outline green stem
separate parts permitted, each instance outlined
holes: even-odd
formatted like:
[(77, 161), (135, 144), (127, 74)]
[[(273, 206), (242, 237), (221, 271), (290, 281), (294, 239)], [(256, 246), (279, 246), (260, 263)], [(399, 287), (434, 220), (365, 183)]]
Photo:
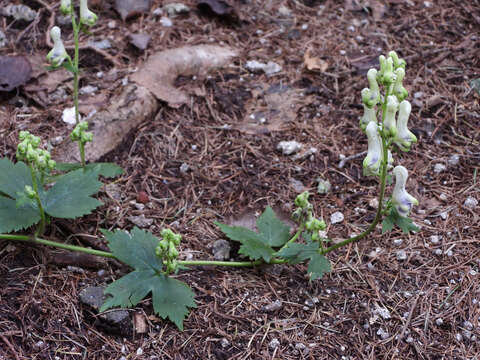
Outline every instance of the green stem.
[(86, 168), (85, 151), (85, 145), (80, 139), (78, 142), (80, 155), (82, 168), (85, 170)]
[(44, 210), (39, 196), (37, 179), (36, 174), (34, 170), (33, 165), (29, 163), (28, 165), (30, 170), (33, 188), (33, 189), (35, 193), (35, 199), (37, 203), (38, 208), (40, 212), (40, 222), (37, 229), (35, 233), (36, 236), (41, 236), (45, 230), (46, 218)]
[(274, 259), (267, 263), (261, 259), (260, 260), (252, 261), (237, 262), (233, 261), (212, 261), (204, 260), (178, 261), (179, 264), (187, 266), (220, 266), (241, 267), (251, 267), (258, 266), (264, 264), (270, 265), (277, 264), (281, 264), (286, 263), (286, 260), (280, 259)]

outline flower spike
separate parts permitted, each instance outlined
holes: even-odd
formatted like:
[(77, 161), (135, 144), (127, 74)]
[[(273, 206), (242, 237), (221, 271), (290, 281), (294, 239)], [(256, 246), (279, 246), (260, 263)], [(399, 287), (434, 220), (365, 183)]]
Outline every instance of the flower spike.
[(399, 111), (397, 123), (397, 128), (398, 132), (394, 139), (395, 144), (403, 151), (409, 151), (412, 143), (416, 143), (417, 139), (415, 135), (407, 128), (408, 120), (409, 116), (411, 112), (411, 104), (406, 99), (400, 103), (399, 107)]
[(88, 26), (92, 26), (96, 23), (97, 19), (97, 15), (88, 9), (87, 0), (80, 0), (80, 23)]
[(406, 182), (408, 178), (408, 172), (406, 168), (402, 166), (396, 166), (393, 171), (396, 181), (394, 189), (392, 195), (392, 202), (399, 215), (406, 218), (409, 214), (413, 206), (419, 204), (418, 200), (409, 194), (405, 189)]
[(389, 95), (387, 99), (386, 114), (385, 113), (384, 128), (385, 130), (387, 135), (394, 137), (397, 133), (397, 129), (395, 117), (399, 105), (396, 96)]
[(366, 156), (363, 162), (363, 172), (364, 176), (375, 176), (379, 175), (382, 162), (383, 158), (383, 147), (381, 138), (378, 131), (378, 125), (374, 122), (370, 122), (366, 128), (366, 132), (368, 139), (368, 151)]
[(47, 59), (53, 67), (58, 67), (62, 64), (65, 59), (69, 58), (69, 56), (65, 49), (64, 45), (61, 39), (61, 31), (59, 27), (55, 26), (50, 30), (50, 35), (54, 45), (51, 51), (47, 55)]

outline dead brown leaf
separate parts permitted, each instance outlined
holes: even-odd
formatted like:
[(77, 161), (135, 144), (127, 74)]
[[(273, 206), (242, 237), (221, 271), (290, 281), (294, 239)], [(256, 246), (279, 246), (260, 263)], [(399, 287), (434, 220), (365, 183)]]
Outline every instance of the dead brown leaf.
[(32, 70), (32, 66), (27, 58), (23, 56), (0, 56), (0, 91), (8, 92), (20, 86), (25, 84), (30, 78)]
[(325, 72), (329, 66), (327, 62), (324, 60), (312, 55), (312, 51), (313, 50), (309, 49), (305, 52), (304, 57), (304, 64), (306, 68), (310, 71), (315, 71), (319, 70), (321, 72)]
[(235, 56), (237, 55), (237, 51), (231, 48), (214, 45), (198, 45), (196, 46), (188, 46), (159, 52), (151, 56), (138, 72), (135, 73), (131, 76), (131, 80), (146, 88), (155, 95), (158, 99), (166, 102), (173, 107), (178, 107), (188, 102), (188, 97), (186, 93), (174, 87), (175, 80), (179, 75), (188, 76), (203, 76), (213, 69), (223, 66)]
[(149, 11), (151, 7), (151, 0), (115, 0), (115, 9), (120, 15), (123, 21), (132, 16), (138, 15)]

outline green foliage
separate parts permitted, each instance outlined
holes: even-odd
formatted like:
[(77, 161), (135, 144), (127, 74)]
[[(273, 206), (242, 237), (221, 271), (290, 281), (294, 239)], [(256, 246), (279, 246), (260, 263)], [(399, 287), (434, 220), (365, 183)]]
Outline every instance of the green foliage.
[(288, 245), (275, 254), (277, 256), (288, 261), (291, 264), (295, 264), (300, 263), (306, 260), (309, 260), (309, 265), (307, 271), (310, 275), (310, 279), (313, 280), (321, 278), (323, 274), (331, 271), (331, 266), (329, 261), (325, 256), (320, 253), (319, 242), (315, 241), (312, 241), (310, 235), (304, 232), (303, 236), (306, 240), (306, 244), (300, 243), (293, 243)]
[(267, 207), (263, 214), (258, 218), (256, 222), (258, 233), (244, 227), (238, 226), (231, 226), (216, 222), (215, 224), (224, 232), (227, 237), (234, 241), (242, 243), (238, 253), (248, 256), (252, 260), (262, 259), (269, 262), (275, 252), (274, 247), (281, 247), (290, 239), (290, 228), (279, 219), (271, 207)]
[[(113, 178), (123, 174), (123, 169), (117, 165), (113, 163), (88, 163), (85, 168), (86, 171), (94, 170), (100, 175), (106, 178)], [(75, 170), (82, 168), (82, 163), (57, 163), (55, 167), (57, 171), (67, 172)]]
[(117, 259), (134, 268), (132, 272), (115, 281), (106, 288), (105, 293), (112, 295), (103, 305), (100, 310), (104, 311), (114, 306), (131, 307), (136, 305), (151, 292), (154, 311), (164, 319), (168, 318), (181, 330), (183, 330), (183, 321), (189, 312), (188, 308), (195, 308), (194, 293), (186, 284), (178, 280), (170, 278), (164, 274), (162, 258), (155, 255), (155, 249), (160, 241), (151, 234), (135, 227), (130, 233), (118, 230), (114, 232), (102, 231), (108, 241), (108, 246)]
[(388, 215), (383, 219), (382, 226), (382, 234), (392, 230), (395, 225), (399, 226), (400, 229), (405, 233), (409, 233), (410, 231), (417, 232), (420, 230), (412, 221), (410, 218), (400, 216), (395, 208), (391, 207)]

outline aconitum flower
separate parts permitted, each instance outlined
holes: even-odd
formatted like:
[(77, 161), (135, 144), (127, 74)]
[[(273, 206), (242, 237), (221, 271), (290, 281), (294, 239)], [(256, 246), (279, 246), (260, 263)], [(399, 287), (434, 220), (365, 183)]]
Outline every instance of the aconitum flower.
[(384, 122), (384, 128), (386, 132), (387, 135), (394, 137), (397, 133), (397, 129), (395, 117), (397, 110), (399, 105), (396, 96), (391, 95), (387, 97), (387, 101), (386, 112)]
[(97, 15), (88, 9), (87, 0), (80, 0), (80, 23), (88, 26), (92, 26), (96, 23), (97, 19)]
[[(364, 133), (366, 128), (370, 122), (377, 122), (376, 113), (376, 108), (374, 107), (370, 108), (364, 104), (363, 103), (364, 113), (364, 114), (360, 120), (360, 121), (359, 125)], [(369, 89), (365, 89), (363, 90), (367, 90)]]
[(388, 54), (389, 57), (392, 58), (394, 67), (395, 69), (402, 68), (405, 70), (406, 64), (405, 60), (399, 58), (397, 53), (394, 51), (390, 51)]
[(396, 78), (393, 90), (394, 95), (398, 98), (398, 101), (403, 101), (408, 96), (408, 92), (403, 85), (403, 80), (405, 76), (405, 70), (401, 67), (395, 70)]
[(47, 59), (53, 67), (57, 67), (61, 65), (65, 59), (67, 59), (69, 56), (65, 49), (64, 45), (61, 39), (61, 31), (59, 27), (55, 26), (50, 30), (50, 35), (54, 45), (51, 51), (47, 55)]
[(67, 15), (71, 14), (71, 0), (61, 0), (60, 9), (60, 10), (63, 15)]
[(408, 129), (407, 125), (409, 116), (411, 112), (411, 104), (406, 99), (400, 103), (399, 107), (399, 111), (397, 123), (397, 133), (394, 139), (395, 144), (403, 151), (409, 151), (412, 143), (416, 143), (417, 139), (415, 135)]
[(367, 77), (369, 84), (369, 88), (362, 89), (362, 100), (365, 105), (370, 108), (374, 107), (380, 100), (380, 92), (379, 87), (377, 81), (377, 70), (373, 68), (367, 72)]
[(408, 178), (408, 172), (406, 168), (402, 166), (396, 166), (393, 171), (396, 180), (394, 189), (392, 195), (392, 202), (399, 215), (406, 218), (409, 214), (413, 206), (419, 204), (417, 199), (412, 196), (407, 192), (405, 188), (406, 182)]
[(380, 135), (378, 131), (378, 125), (374, 122), (370, 122), (366, 128), (366, 132), (368, 139), (368, 148), (367, 155), (363, 162), (363, 172), (364, 176), (375, 176), (379, 175), (382, 162), (383, 158), (383, 148), (382, 141)]

